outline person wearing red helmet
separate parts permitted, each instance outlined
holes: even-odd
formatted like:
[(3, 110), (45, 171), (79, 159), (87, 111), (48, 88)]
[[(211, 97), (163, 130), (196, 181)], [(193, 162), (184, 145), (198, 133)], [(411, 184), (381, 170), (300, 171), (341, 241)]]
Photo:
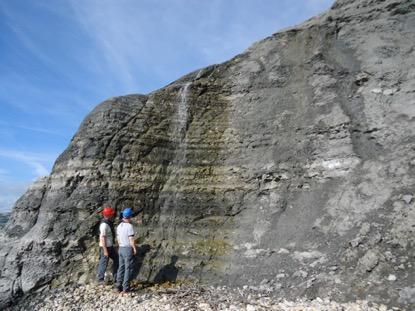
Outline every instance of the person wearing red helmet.
[(114, 224), (115, 210), (110, 206), (106, 206), (103, 210), (102, 214), (103, 216), (99, 229), (99, 244), (100, 248), (99, 253), (99, 259), (97, 280), (99, 284), (104, 284), (105, 278), (105, 273), (108, 263), (110, 257), (113, 263), (112, 268), (113, 279), (115, 282), (118, 268), (118, 254), (114, 246), (114, 239), (115, 235)]

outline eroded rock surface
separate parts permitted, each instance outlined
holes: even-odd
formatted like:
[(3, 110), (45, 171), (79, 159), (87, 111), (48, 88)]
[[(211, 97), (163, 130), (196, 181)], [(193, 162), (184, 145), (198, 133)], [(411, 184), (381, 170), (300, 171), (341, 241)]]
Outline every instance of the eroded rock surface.
[[(57, 160), (50, 176), (36, 182), (17, 203), (0, 239), (0, 302), (5, 304), (22, 294), (44, 287), (64, 285), (73, 282), (87, 283), (94, 277), (97, 254), (95, 235), (99, 220), (98, 213), (104, 202), (111, 202), (118, 210), (125, 206), (144, 209), (139, 231), (141, 250), (138, 279), (150, 281), (166, 266), (177, 270), (177, 279), (242, 286), (288, 298), (307, 297), (328, 297), (343, 301), (362, 298), (391, 305), (409, 306), (414, 302), (415, 154), (415, 2), (407, 0), (338, 0), (329, 11), (298, 26), (280, 32), (255, 44), (245, 52), (225, 63), (196, 71), (151, 94), (116, 97), (103, 102), (86, 117), (67, 149)], [(177, 262), (171, 263), (172, 256), (177, 256)]]

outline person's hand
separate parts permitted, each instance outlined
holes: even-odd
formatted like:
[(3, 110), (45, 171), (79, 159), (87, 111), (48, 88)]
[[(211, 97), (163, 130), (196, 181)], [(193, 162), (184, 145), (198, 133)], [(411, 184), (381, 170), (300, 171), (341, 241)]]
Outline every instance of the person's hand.
[(136, 247), (133, 247), (133, 254), (136, 255), (137, 254)]
[(104, 250), (104, 256), (107, 257), (109, 256), (109, 254), (107, 250)]

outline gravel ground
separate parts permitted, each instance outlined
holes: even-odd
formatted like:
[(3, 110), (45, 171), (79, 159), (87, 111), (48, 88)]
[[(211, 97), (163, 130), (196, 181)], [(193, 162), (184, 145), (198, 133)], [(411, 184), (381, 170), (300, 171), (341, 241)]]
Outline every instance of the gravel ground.
[(362, 310), (403, 310), (398, 308), (389, 308), (384, 305), (363, 301), (358, 301), (346, 303), (337, 303), (329, 300), (317, 299), (310, 301), (301, 300), (293, 302), (247, 292), (242, 289), (231, 289), (223, 287), (213, 287), (189, 285), (165, 285), (144, 287), (140, 284), (128, 295), (123, 295), (113, 290), (111, 286), (88, 285), (58, 289), (24, 298), (19, 303), (7, 310), (37, 310), (41, 311), (76, 310), (176, 310), (244, 310), (248, 311), (261, 310), (288, 310), (292, 311), (325, 310), (353, 311)]

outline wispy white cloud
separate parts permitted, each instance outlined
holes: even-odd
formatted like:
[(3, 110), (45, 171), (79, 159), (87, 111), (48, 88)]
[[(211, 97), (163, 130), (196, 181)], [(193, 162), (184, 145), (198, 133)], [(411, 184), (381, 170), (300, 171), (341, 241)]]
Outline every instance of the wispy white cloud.
[(56, 90), (48, 88), (44, 88), (38, 84), (35, 78), (23, 74), (13, 73), (0, 75), (0, 102), (5, 105), (15, 108), (26, 114), (33, 115), (38, 115), (50, 117), (51, 116), (59, 118), (63, 124), (75, 120), (80, 112), (87, 113), (95, 103), (88, 103), (79, 95), (74, 94), (67, 90)]
[(0, 168), (0, 182), (5, 180), (8, 174), (9, 173), (5, 170)]
[(4, 213), (5, 212), (9, 212), (16, 201), (27, 189), (30, 183), (26, 182), (22, 182), (4, 181), (0, 180), (0, 212)]
[(299, 22), (328, 7), (334, 0), (270, 1), (249, 1), (227, 0), (193, 1), (181, 0), (159, 1), (141, 1), (127, 0), (113, 1), (91, 0), (69, 0), (75, 19), (94, 44), (94, 58), (88, 58), (90, 64), (96, 62), (95, 70), (108, 70), (107, 75), (112, 75), (113, 79), (121, 83), (129, 90), (139, 90), (145, 82), (145, 77), (150, 76), (165, 79), (169, 82), (183, 74), (201, 67), (224, 61), (246, 49), (252, 43), (283, 28)]
[(13, 31), (15, 35), (20, 41), (25, 48), (30, 51), (31, 54), (37, 58), (45, 65), (52, 68), (57, 65), (53, 63), (50, 58), (46, 57), (46, 55), (39, 47), (23, 29), (21, 29), (13, 23), (12, 15), (8, 14), (7, 13), (7, 17), (11, 19), (7, 22), (5, 22), (9, 28)]
[(44, 39), (33, 29), (28, 21), (22, 19), (20, 15), (13, 12), (9, 9), (6, 2), (0, 2), (0, 8), (4, 16), (3, 22), (13, 33), (15, 38), (20, 42), (21, 46), (29, 52), (32, 57), (32, 60), (35, 59), (39, 62), (41, 62), (43, 66), (48, 68), (49, 71), (54, 72), (60, 76), (60, 78), (64, 78), (68, 80), (73, 80), (74, 77), (64, 71), (59, 71), (60, 66), (60, 62), (50, 55), (46, 49), (48, 48), (42, 44)]
[(54, 130), (40, 127), (24, 125), (20, 124), (16, 124), (3, 121), (0, 120), (0, 127), (6, 127), (9, 132), (11, 128), (20, 129), (32, 132), (35, 132), (47, 134), (61, 136), (65, 136), (65, 135), (57, 130)]
[(305, 2), (307, 7), (315, 11), (321, 11), (327, 9), (332, 3), (333, 5), (334, 0), (306, 0)]
[(36, 177), (44, 176), (49, 174), (49, 170), (46, 168), (47, 164), (52, 162), (56, 158), (56, 154), (43, 154), (27, 152), (24, 152), (16, 150), (10, 150), (0, 149), (0, 157), (4, 157), (7, 158), (24, 163), (33, 169), (33, 172)]
[(26, 190), (30, 182), (13, 181), (8, 171), (4, 169), (0, 169), (0, 213), (9, 212), (15, 202)]
[[(2, 72), (0, 76), (0, 101), (5, 104), (29, 114), (36, 114), (40, 112), (58, 117), (64, 120), (67, 118), (73, 120), (75, 115), (79, 114), (79, 107), (84, 114), (96, 103), (87, 101), (81, 94), (89, 91), (89, 86), (80, 82), (80, 75), (79, 68), (83, 68), (82, 55), (78, 54), (79, 46), (71, 51), (63, 46), (61, 37), (75, 35), (68, 31), (67, 26), (61, 28), (57, 27), (46, 29), (47, 21), (41, 21), (25, 13), (17, 12), (11, 3), (0, 1), (0, 16), (5, 27), (5, 32), (10, 40), (8, 48), (16, 55), (13, 63), (0, 62)], [(47, 5), (46, 2), (39, 1), (26, 6), (49, 8), (56, 16), (64, 17), (61, 4)], [(68, 43), (69, 48), (74, 46)]]
[(128, 88), (133, 89), (138, 87), (134, 72), (139, 55), (141, 50), (145, 48), (141, 39), (140, 33), (139, 22), (130, 14), (135, 11), (137, 7), (132, 1), (123, 1), (123, 3), (116, 1), (100, 1), (90, 0), (88, 1), (71, 1), (71, 6), (75, 15), (76, 20), (83, 29), (96, 44), (96, 52), (95, 56), (99, 59), (104, 59), (108, 67), (113, 75)]

